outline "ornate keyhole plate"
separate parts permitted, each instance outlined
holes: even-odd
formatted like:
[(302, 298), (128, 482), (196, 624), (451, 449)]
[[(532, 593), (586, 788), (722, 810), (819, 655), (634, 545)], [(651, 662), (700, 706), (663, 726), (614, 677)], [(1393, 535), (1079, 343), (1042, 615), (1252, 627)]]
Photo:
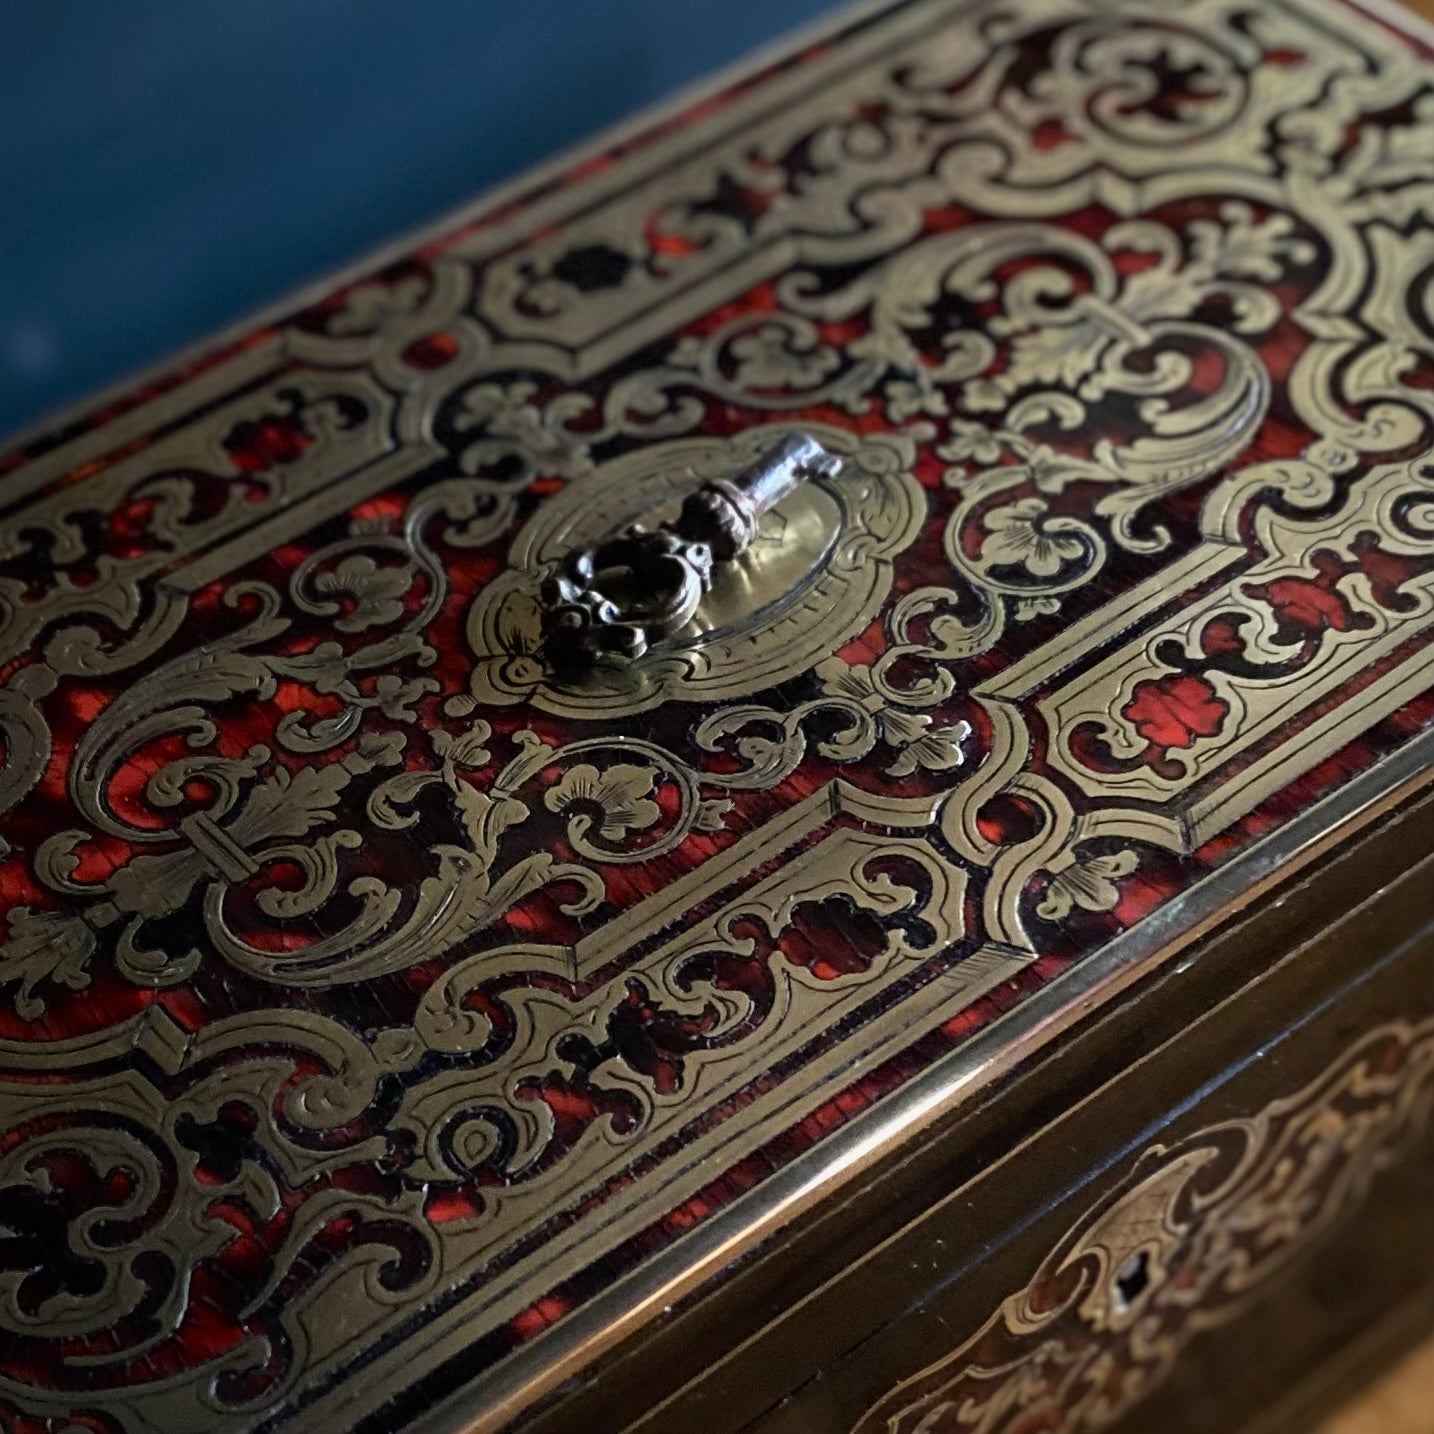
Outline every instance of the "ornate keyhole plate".
[(468, 616), (467, 636), (476, 657), (471, 695), (482, 704), (527, 702), (556, 714), (605, 718), (642, 711), (669, 700), (704, 702), (752, 695), (811, 668), (871, 621), (891, 589), (892, 559), (914, 539), (926, 510), (924, 495), (908, 471), (913, 449), (908, 440), (884, 435), (861, 441), (833, 427), (812, 426), (811, 432), (849, 460), (836, 478), (804, 484), (764, 518), (749, 552), (717, 570), (711, 590), (682, 634), (621, 670), (604, 668), (573, 677), (557, 677), (542, 658), (540, 584), (543, 573), (569, 550), (639, 518), (659, 522), (676, 513), (682, 498), (704, 478), (719, 477), (762, 453), (788, 426), (767, 424), (726, 440), (703, 437), (656, 443), (626, 454), (542, 503), (511, 545), (511, 567), (483, 590)]

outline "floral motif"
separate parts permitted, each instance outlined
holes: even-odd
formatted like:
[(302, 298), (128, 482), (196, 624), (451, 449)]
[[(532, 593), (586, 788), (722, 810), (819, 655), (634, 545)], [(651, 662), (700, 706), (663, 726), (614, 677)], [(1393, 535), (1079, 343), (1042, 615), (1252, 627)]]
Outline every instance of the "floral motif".
[[(1007, 386), (997, 379), (979, 377), (969, 381), (963, 386), (961, 397), (963, 407), (971, 412), (986, 412), (1001, 413), (1009, 406), (1010, 396)], [(1009, 387), (1014, 390), (1013, 382)]]
[[(1068, 429), (1085, 421), (1085, 405), (1111, 392), (1172, 395), (1186, 387), (1191, 374), (1189, 357), (1165, 340), (1179, 340), (1177, 328), (1216, 296), (1230, 303), (1236, 316), (1225, 337), (1261, 334), (1277, 321), (1280, 307), (1268, 288), (1287, 276), (1290, 267), (1308, 264), (1317, 252), (1286, 214), (1259, 217), (1249, 203), (1231, 202), (1220, 207), (1218, 220), (1193, 220), (1181, 237), (1157, 224), (1139, 220), (1117, 225), (1080, 257), (1090, 287), (1072, 285), (1066, 269), (1052, 265), (1034, 268), (1002, 286), (1003, 310), (983, 322), (984, 335), (1006, 341), (1001, 349), (988, 341), (952, 377), (961, 379), (960, 400), (965, 412), (1002, 414), (1015, 406), (1023, 410), (1017, 428), (1054, 415)], [(977, 255), (965, 258), (959, 287), (972, 298), (985, 297), (990, 277)], [(1216, 337), (1207, 341), (1225, 356), (1231, 384), (1244, 382), (1247, 368), (1236, 348)], [(1123, 275), (1111, 256), (1133, 254), (1141, 261)]]
[(971, 462), (988, 466), (998, 464), (1002, 455), (1002, 434), (982, 424), (965, 420), (957, 420), (950, 425), (950, 436), (947, 442), (937, 447), (936, 452), (939, 457), (954, 463)]
[(1083, 541), (1073, 533), (1060, 531), (1060, 519), (1045, 521), (1048, 505), (1043, 499), (1029, 497), (993, 512), (985, 518), (988, 535), (982, 543), (981, 558), (989, 566), (1011, 565), (1024, 567), (1034, 578), (1054, 578), (1067, 561), (1081, 557), (1085, 550)]
[(1277, 579), (1265, 585), (1250, 584), (1244, 589), (1250, 597), (1269, 604), (1282, 625), (1305, 634), (1316, 634), (1326, 631), (1346, 632), (1369, 625), (1372, 620), (1367, 614), (1356, 615), (1341, 593), (1329, 582), (1293, 576)]
[(345, 295), (343, 306), (330, 317), (327, 324), (328, 333), (338, 336), (352, 336), (374, 333), (391, 321), (407, 317), (418, 309), (427, 295), (428, 283), (421, 275), (411, 274), (394, 283), (370, 282), (356, 286)]
[(1063, 919), (1076, 907), (1091, 912), (1106, 912), (1114, 909), (1119, 900), (1118, 881), (1134, 872), (1139, 864), (1137, 854), (1128, 848), (1113, 853), (1074, 859), (1066, 867), (1051, 869), (1045, 897), (1037, 907), (1037, 914), (1048, 922)]
[(545, 801), (550, 810), (561, 813), (575, 807), (596, 807), (599, 814), (596, 819), (587, 811), (577, 811), (570, 825), (578, 836), (584, 835), (597, 820), (599, 838), (608, 843), (620, 842), (629, 832), (647, 830), (659, 820), (662, 811), (652, 797), (657, 775), (651, 767), (619, 763), (601, 770), (592, 765), (582, 764), (570, 768), (546, 794)]
[(736, 376), (738, 384), (744, 388), (801, 390), (816, 387), (841, 365), (841, 357), (836, 350), (793, 332), (788, 325), (771, 322), (758, 325), (732, 340), (729, 349), (738, 364)]
[(1121, 709), (1121, 715), (1134, 726), (1139, 735), (1156, 747), (1185, 749), (1193, 746), (1196, 739), (1215, 735), (1222, 727), (1230, 709), (1207, 680), (1195, 675), (1174, 674), (1138, 683), (1129, 702)]
[(380, 568), (373, 558), (365, 554), (352, 554), (314, 579), (314, 587), (318, 592), (345, 596), (353, 600), (353, 610), (336, 620), (334, 625), (339, 631), (352, 632), (397, 621), (404, 614), (403, 600), (412, 584), (413, 570), (410, 566)]
[(492, 736), (492, 729), (488, 722), (478, 718), (466, 732), (455, 736), (441, 730), (432, 732), (429, 739), (432, 749), (453, 767), (472, 770), (482, 769), (491, 759), (488, 744)]
[(0, 987), (19, 982), (14, 1004), (17, 1014), (26, 1021), (39, 1018), (45, 1011), (45, 1001), (34, 992), (36, 987), (45, 983), (60, 984), (77, 990), (89, 985), (88, 963), (97, 946), (93, 930), (82, 920), (68, 912), (34, 912), (24, 905), (13, 908), (6, 917), (10, 933), (0, 949)]
[(965, 759), (961, 744), (970, 733), (970, 725), (964, 721), (948, 726), (936, 727), (930, 715), (910, 713), (894, 708), (884, 708), (879, 719), (883, 740), (898, 751), (896, 758), (885, 770), (893, 777), (910, 776), (919, 768), (930, 771), (945, 771), (960, 766)]
[(1203, 276), (1231, 275), (1271, 283), (1280, 280), (1288, 266), (1310, 264), (1318, 254), (1313, 244), (1296, 235), (1294, 221), (1287, 215), (1277, 213), (1258, 221), (1251, 205), (1243, 201), (1229, 201), (1220, 207), (1220, 222), (1195, 221), (1190, 225), (1192, 262), (1189, 267)]
[(581, 393), (560, 393), (541, 408), (533, 401), (538, 385), (525, 380), (509, 384), (485, 383), (473, 387), (463, 399), (461, 416), (455, 425), (462, 432), (481, 432), (482, 438), (464, 451), (463, 464), (465, 472), (476, 472), (501, 451), (516, 451), (538, 471), (572, 480), (591, 472), (594, 466), (587, 441), (569, 430), (566, 424), (590, 411), (593, 400)]
[(1046, 385), (1061, 391), (1074, 391), (1094, 368), (1110, 335), (1104, 327), (1092, 317), (1081, 315), (1073, 321), (1049, 324), (1018, 335), (1013, 341), (1010, 365), (998, 382), (1002, 391), (1008, 394), (1029, 386)]
[(920, 415), (939, 417), (947, 413), (949, 406), (944, 392), (933, 384), (922, 369), (915, 378), (895, 377), (887, 381), (884, 388), (889, 416), (897, 423)]
[(949, 771), (964, 762), (963, 743), (971, 732), (970, 724), (962, 720), (947, 726), (935, 726), (930, 714), (909, 712), (893, 705), (878, 685), (870, 667), (849, 664), (836, 656), (819, 664), (816, 670), (826, 694), (852, 702), (875, 719), (876, 733), (897, 755), (885, 771), (893, 777), (911, 776), (918, 768), (930, 771)]
[(375, 682), (373, 704), (387, 716), (397, 721), (412, 722), (417, 719), (417, 712), (414, 705), (426, 694), (437, 690), (439, 684), (433, 679), (424, 677), (407, 679), (395, 673), (382, 673)]

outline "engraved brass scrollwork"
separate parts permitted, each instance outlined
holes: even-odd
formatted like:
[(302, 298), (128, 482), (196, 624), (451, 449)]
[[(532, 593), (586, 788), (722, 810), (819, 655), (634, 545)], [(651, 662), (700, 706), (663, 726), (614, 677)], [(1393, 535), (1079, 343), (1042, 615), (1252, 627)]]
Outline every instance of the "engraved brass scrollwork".
[[(873, 20), (577, 176), (392, 263), (36, 446), (0, 482), (0, 789), (3, 1178), (68, 1287), (0, 1267), (1, 1401), (58, 1418), (80, 1395), (118, 1429), (222, 1427), (289, 1399), (316, 1425), (352, 1423), (343, 1371), (359, 1368), (376, 1404), (602, 1258), (613, 1260), (723, 1170), (819, 1112), (857, 1068), (876, 1070), (1001, 986), (1015, 1002), (1138, 920), (1248, 838), (1247, 817), (1280, 839), (1279, 793), (1377, 724), (1427, 692), (1433, 616), (1430, 65), (1399, 38), (1324, 0), (1196, 0), (1180, 8), (1027, 0), (953, 7), (932, 0)], [(687, 624), (629, 662), (565, 684), (544, 658), (540, 584), (550, 563), (644, 515), (673, 520), (689, 488), (725, 479), (800, 432), (843, 460), (763, 517), (743, 558), (720, 566)], [(37, 1309), (71, 1333), (47, 1344)]]

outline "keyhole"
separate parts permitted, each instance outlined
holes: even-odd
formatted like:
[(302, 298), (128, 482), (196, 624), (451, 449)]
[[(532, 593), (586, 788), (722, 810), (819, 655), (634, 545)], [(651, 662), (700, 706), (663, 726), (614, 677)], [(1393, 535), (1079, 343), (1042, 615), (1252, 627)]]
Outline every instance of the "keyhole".
[(1146, 1291), (1150, 1283), (1149, 1255), (1142, 1251), (1128, 1258), (1114, 1276), (1114, 1290), (1117, 1308), (1120, 1313), (1128, 1311)]

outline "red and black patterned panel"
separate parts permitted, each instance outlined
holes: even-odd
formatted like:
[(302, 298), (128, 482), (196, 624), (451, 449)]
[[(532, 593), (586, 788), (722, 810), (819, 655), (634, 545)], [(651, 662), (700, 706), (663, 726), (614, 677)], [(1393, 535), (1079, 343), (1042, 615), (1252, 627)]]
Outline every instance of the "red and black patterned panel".
[[(1434, 242), (1434, 72), (1423, 49), (1345, 6), (1208, 0), (1182, 8), (927, 3), (869, 18), (690, 107), (11, 455), (0, 483), (0, 887), (6, 934), (0, 953), (0, 1373), (15, 1429), (319, 1428), (372, 1411), (419, 1380), (472, 1376), (652, 1259), (681, 1260), (682, 1237), (1114, 940), (1244, 857), (1422, 740), (1434, 708)], [(842, 454), (842, 474), (768, 522), (747, 569), (761, 602), (597, 685), (568, 682), (545, 662), (536, 586), (562, 547), (736, 466), (800, 430)]]

